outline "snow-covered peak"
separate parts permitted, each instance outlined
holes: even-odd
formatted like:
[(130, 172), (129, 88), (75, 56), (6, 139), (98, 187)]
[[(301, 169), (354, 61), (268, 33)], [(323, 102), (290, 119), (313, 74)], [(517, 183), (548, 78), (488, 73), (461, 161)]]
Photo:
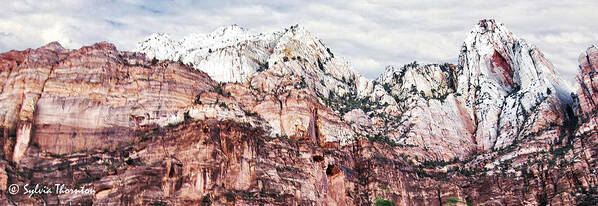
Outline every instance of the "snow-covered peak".
[(216, 29), (211, 33), (210, 32), (209, 36), (237, 36), (244, 35), (248, 33), (248, 29), (241, 27), (236, 24), (234, 24), (227, 26), (223, 26)]
[(168, 34), (162, 33), (154, 33), (137, 44), (137, 48), (133, 51), (139, 51), (145, 53), (149, 58), (166, 59), (173, 59), (177, 56), (174, 52), (181, 44), (173, 40)]
[[(187, 35), (179, 41), (175, 41), (165, 34), (154, 34), (138, 44), (136, 51), (144, 53), (150, 58), (155, 57), (160, 60), (167, 59), (177, 61), (179, 60), (209, 74), (214, 80), (222, 82), (244, 82), (257, 73), (268, 70), (283, 75), (307, 75), (319, 83), (325, 75), (333, 79), (352, 81), (362, 87), (369, 85), (366, 79), (352, 70), (349, 63), (341, 58), (335, 58), (333, 54), (317, 37), (301, 26), (295, 25), (280, 31), (268, 33), (255, 33), (236, 25), (232, 25), (218, 28), (212, 32), (206, 34), (196, 33)], [(323, 85), (327, 87), (335, 85)]]
[(150, 58), (154, 57), (161, 60), (168, 60), (181, 61), (207, 73), (215, 80), (223, 82), (243, 82), (257, 70), (264, 67), (264, 63), (268, 58), (272, 51), (278, 37), (274, 35), (255, 34), (244, 28), (234, 25), (220, 27), (211, 32), (206, 34), (198, 33), (193, 33), (186, 36), (179, 41), (172, 40), (167, 34), (153, 34), (137, 45), (136, 51), (144, 53)]
[(259, 38), (259, 36), (248, 31), (248, 30), (237, 25), (226, 26), (220, 27), (208, 34), (194, 33), (188, 35), (183, 38), (180, 43), (184, 50), (206, 50), (213, 49), (213, 50), (233, 45), (239, 42)]

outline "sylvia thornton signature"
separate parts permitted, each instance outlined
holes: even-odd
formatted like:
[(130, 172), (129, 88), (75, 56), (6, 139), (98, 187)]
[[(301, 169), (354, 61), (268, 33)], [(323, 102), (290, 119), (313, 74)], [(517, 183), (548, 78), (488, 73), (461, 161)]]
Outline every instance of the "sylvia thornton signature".
[(23, 187), (23, 194), (28, 196), (31, 197), (34, 195), (55, 194), (55, 195), (68, 194), (95, 194), (95, 190), (92, 188), (85, 188), (85, 186), (82, 186), (78, 188), (70, 188), (68, 187), (64, 184), (54, 184), (53, 186), (49, 186), (41, 184), (29, 185), (31, 184), (25, 184)]

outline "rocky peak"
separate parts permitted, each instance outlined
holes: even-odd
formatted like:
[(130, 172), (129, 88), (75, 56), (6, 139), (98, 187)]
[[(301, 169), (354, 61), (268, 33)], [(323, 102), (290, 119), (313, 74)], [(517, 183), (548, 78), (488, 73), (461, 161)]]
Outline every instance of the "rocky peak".
[(248, 33), (248, 29), (241, 27), (236, 24), (234, 24), (227, 26), (223, 26), (216, 29), (211, 33), (207, 36), (210, 36), (216, 38), (220, 37), (221, 38), (228, 38), (236, 36), (247, 36), (249, 32)]
[[(539, 115), (548, 112), (554, 113), (555, 118), (567, 119), (564, 108), (572, 102), (569, 86), (559, 76), (552, 65), (536, 47), (519, 38), (510, 32), (504, 25), (493, 20), (481, 20), (469, 33), (463, 45), (459, 60), (462, 69), (458, 75), (458, 92), (464, 95), (468, 105), (473, 108), (477, 122), (476, 137), (482, 149), (490, 149), (511, 144), (513, 140), (521, 136), (523, 131), (530, 131), (532, 127), (540, 130)], [(563, 109), (557, 112), (554, 107)]]
[(481, 20), (468, 34), (462, 48), (462, 51), (459, 57), (459, 62), (464, 68), (461, 75), (463, 81), (467, 81), (460, 84), (460, 90), (466, 93), (471, 87), (482, 86), (487, 82), (495, 82), (501, 91), (508, 92), (521, 88), (526, 88), (538, 83), (544, 84), (546, 87), (549, 84), (562, 90), (570, 91), (570, 86), (566, 82), (561, 79), (551, 63), (547, 60), (538, 48), (521, 39), (508, 30), (504, 25), (493, 20)]
[(61, 52), (65, 50), (65, 49), (59, 42), (55, 41), (53, 42), (51, 42), (39, 48), (41, 49), (45, 49), (54, 51), (59, 52)]
[(216, 50), (227, 47), (232, 46), (241, 42), (246, 41), (256, 40), (264, 37), (264, 35), (255, 34), (246, 29), (235, 24), (233, 25), (220, 27), (211, 32), (207, 34), (199, 33), (193, 33), (186, 36), (179, 43), (182, 48), (176, 48), (181, 54), (179, 55), (185, 55), (184, 51), (188, 50), (201, 53), (202, 55), (206, 55)]
[(335, 57), (331, 50), (319, 39), (300, 25), (295, 25), (278, 33), (282, 34), (277, 42), (273, 52), (268, 61), (268, 65), (273, 66), (274, 70), (279, 72), (284, 75), (308, 75), (305, 77), (310, 77), (317, 81), (321, 80), (328, 81), (329, 76), (334, 79), (344, 81), (342, 82), (356, 81), (360, 75), (355, 72), (347, 61), (341, 58)]
[(456, 91), (456, 76), (457, 66), (450, 64), (434, 64), (420, 65), (415, 62), (401, 67), (388, 66), (385, 70), (375, 81), (381, 84), (390, 91), (390, 93), (396, 96), (403, 96), (406, 94), (417, 94), (427, 98), (441, 98)]
[(235, 25), (221, 27), (210, 33), (206, 34), (196, 33), (190, 34), (179, 41), (173, 40), (166, 34), (153, 34), (141, 42), (139, 42), (135, 51), (144, 53), (150, 58), (155, 57), (160, 60), (169, 60), (180, 61), (186, 64), (192, 64), (195, 68), (203, 71), (207, 73), (215, 80), (222, 82), (244, 82), (247, 78), (255, 73), (257, 69), (263, 68), (265, 62), (271, 53), (273, 48), (273, 35), (254, 34), (245, 29)]
[(191, 34), (179, 41), (174, 41), (164, 34), (154, 34), (138, 44), (136, 51), (144, 53), (150, 58), (165, 59), (183, 62), (207, 73), (215, 80), (221, 82), (234, 82), (245, 83), (257, 74), (266, 71), (279, 76), (287, 76), (291, 75), (303, 77), (305, 85), (323, 94), (328, 94), (330, 90), (336, 90), (341, 87), (340, 93), (344, 93), (349, 90), (357, 90), (356, 85), (365, 86), (368, 80), (353, 71), (348, 62), (341, 58), (335, 58), (334, 54), (314, 35), (298, 24), (280, 31), (269, 33), (253, 33), (236, 25), (219, 28), (208, 34)]
[(133, 51), (137, 51), (145, 53), (148, 58), (154, 58), (162, 60), (165, 59), (174, 59), (176, 56), (175, 51), (174, 53), (176, 47), (180, 46), (178, 43), (171, 39), (170, 35), (163, 33), (154, 33), (142, 41), (137, 43), (137, 48)]
[(114, 54), (118, 53), (118, 51), (115, 45), (111, 43), (105, 42), (100, 42), (94, 44), (90, 46), (85, 46), (76, 51), (78, 52), (76, 53), (92, 53), (100, 55), (106, 55), (106, 53)]

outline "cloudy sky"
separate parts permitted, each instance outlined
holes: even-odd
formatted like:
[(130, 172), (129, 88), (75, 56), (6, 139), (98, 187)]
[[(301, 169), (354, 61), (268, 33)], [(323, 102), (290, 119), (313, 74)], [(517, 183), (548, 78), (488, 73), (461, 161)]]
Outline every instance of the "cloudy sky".
[(0, 0), (3, 10), (0, 14), (0, 52), (17, 49), (35, 48), (52, 41), (58, 41), (64, 46), (71, 49), (101, 41), (113, 42), (120, 50), (132, 50), (138, 41), (155, 32), (165, 32), (176, 38), (180, 38), (190, 33), (207, 33), (219, 26), (237, 24), (258, 33), (279, 30), (298, 23), (320, 38), (339, 56), (343, 56), (351, 62), (357, 70), (369, 78), (375, 78), (388, 65), (400, 65), (414, 61), (426, 63), (449, 62), (456, 63), (460, 46), (467, 32), (479, 19), (492, 18), (504, 23), (512, 32), (538, 46), (568, 80), (572, 81), (577, 68), (577, 58), (589, 45), (598, 43), (598, 1), (592, 0), (566, 1), (509, 1), (448, 0), (431, 3), (419, 0), (385, 1), (355, 1), (349, 2), (328, 0), (312, 1), (185, 1), (100, 0), (80, 1), (22, 1)]

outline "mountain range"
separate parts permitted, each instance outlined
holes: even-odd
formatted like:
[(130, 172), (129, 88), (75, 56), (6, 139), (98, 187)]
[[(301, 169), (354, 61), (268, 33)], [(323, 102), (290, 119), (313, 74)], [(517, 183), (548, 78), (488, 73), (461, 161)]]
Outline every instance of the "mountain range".
[[(551, 205), (598, 205), (598, 177), (596, 172), (598, 155), (598, 76), (598, 48), (592, 45), (580, 55), (577, 85), (568, 85), (538, 48), (515, 35), (502, 24), (490, 19), (480, 21), (469, 31), (458, 56), (458, 63), (423, 64), (415, 62), (400, 66), (388, 66), (380, 76), (371, 80), (356, 72), (348, 61), (335, 55), (320, 39), (299, 25), (271, 33), (253, 33), (236, 25), (221, 27), (208, 34), (190, 34), (180, 40), (173, 39), (167, 34), (153, 34), (138, 43), (134, 52), (118, 51), (114, 45), (105, 42), (70, 50), (55, 42), (38, 48), (0, 54), (0, 120), (2, 157), (0, 161), (0, 201), (6, 204), (185, 205)], [(93, 194), (11, 194), (8, 185), (47, 184), (48, 180), (75, 188), (94, 188)]]

